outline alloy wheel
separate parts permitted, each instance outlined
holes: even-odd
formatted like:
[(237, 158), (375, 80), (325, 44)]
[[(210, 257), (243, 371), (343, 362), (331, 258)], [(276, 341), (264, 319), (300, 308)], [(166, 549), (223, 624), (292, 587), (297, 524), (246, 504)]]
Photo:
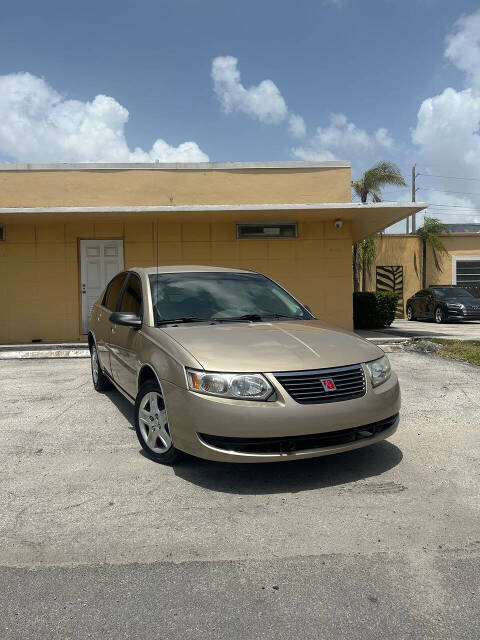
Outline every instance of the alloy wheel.
[(444, 318), (442, 309), (440, 307), (436, 309), (435, 315), (435, 319), (437, 323), (442, 323)]
[(92, 347), (91, 358), (91, 363), (92, 375), (93, 381), (95, 385), (98, 383), (99, 371), (99, 367), (98, 356), (97, 351), (95, 346)]
[(145, 394), (140, 403), (138, 416), (140, 432), (144, 441), (150, 450), (158, 454), (167, 452), (172, 446), (172, 440), (169, 432), (167, 415), (163, 399), (160, 392), (152, 391)]

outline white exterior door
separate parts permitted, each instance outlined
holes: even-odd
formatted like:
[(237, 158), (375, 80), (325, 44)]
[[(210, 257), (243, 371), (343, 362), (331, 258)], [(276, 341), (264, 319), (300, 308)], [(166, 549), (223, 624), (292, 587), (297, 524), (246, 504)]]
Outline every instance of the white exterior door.
[(123, 270), (124, 266), (123, 249), (123, 240), (95, 240), (80, 240), (81, 280), (82, 312), (82, 333), (87, 334), (90, 315), (93, 305), (108, 282), (113, 278), (115, 274)]

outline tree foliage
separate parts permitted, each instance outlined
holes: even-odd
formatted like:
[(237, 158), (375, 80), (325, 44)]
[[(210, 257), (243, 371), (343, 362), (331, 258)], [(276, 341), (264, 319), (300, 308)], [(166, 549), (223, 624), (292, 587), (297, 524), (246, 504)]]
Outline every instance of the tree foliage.
[(416, 233), (422, 240), (422, 285), (425, 289), (427, 285), (426, 278), (426, 261), (427, 247), (431, 247), (436, 268), (440, 271), (442, 270), (438, 257), (440, 255), (448, 255), (448, 252), (439, 235), (449, 233), (448, 228), (437, 218), (429, 216), (425, 216), (423, 226), (418, 229)]
[(380, 161), (372, 167), (364, 172), (360, 179), (351, 182), (353, 190), (363, 203), (367, 202), (368, 196), (370, 196), (374, 202), (379, 202), (382, 200), (381, 189), (387, 185), (406, 186), (405, 181), (398, 166), (395, 163), (387, 161)]
[[(364, 172), (360, 178), (352, 182), (351, 185), (354, 192), (360, 199), (362, 203), (366, 203), (369, 195), (374, 202), (380, 202), (382, 199), (381, 189), (387, 185), (406, 186), (405, 181), (398, 166), (395, 163), (387, 161), (380, 161), (372, 167)], [(375, 236), (371, 236), (354, 245), (353, 250), (353, 271), (354, 291), (358, 291), (360, 287), (359, 275), (362, 271), (362, 287), (365, 292), (366, 286), (366, 278), (375, 260), (376, 254), (376, 249)]]

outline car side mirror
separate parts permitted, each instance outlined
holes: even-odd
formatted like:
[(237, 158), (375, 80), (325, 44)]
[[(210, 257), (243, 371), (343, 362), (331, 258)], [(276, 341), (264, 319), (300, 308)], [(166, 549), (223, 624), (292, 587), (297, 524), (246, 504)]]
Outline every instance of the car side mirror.
[(137, 314), (129, 312), (114, 312), (109, 316), (109, 321), (114, 324), (130, 327), (136, 329), (140, 329), (142, 325), (142, 320)]

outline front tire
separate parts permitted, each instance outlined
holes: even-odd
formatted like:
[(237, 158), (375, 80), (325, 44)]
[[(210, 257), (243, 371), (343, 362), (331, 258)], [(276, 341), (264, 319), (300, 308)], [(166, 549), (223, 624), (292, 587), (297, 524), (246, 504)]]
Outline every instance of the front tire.
[(407, 320), (412, 321), (416, 320), (415, 319), (413, 309), (410, 305), (408, 306), (407, 307)]
[(91, 353), (91, 369), (93, 385), (96, 391), (101, 392), (111, 389), (112, 385), (108, 379), (104, 374), (101, 367), (98, 356), (98, 352), (95, 343), (93, 343), (90, 351)]
[(448, 320), (444, 311), (441, 307), (437, 307), (435, 311), (435, 322), (438, 324), (442, 324), (444, 323)]
[(135, 430), (141, 446), (149, 458), (159, 463), (171, 465), (177, 462), (183, 457), (182, 453), (174, 447), (168, 424), (168, 418), (164, 400), (161, 390), (156, 382), (150, 381), (142, 385), (138, 393), (135, 405)]

